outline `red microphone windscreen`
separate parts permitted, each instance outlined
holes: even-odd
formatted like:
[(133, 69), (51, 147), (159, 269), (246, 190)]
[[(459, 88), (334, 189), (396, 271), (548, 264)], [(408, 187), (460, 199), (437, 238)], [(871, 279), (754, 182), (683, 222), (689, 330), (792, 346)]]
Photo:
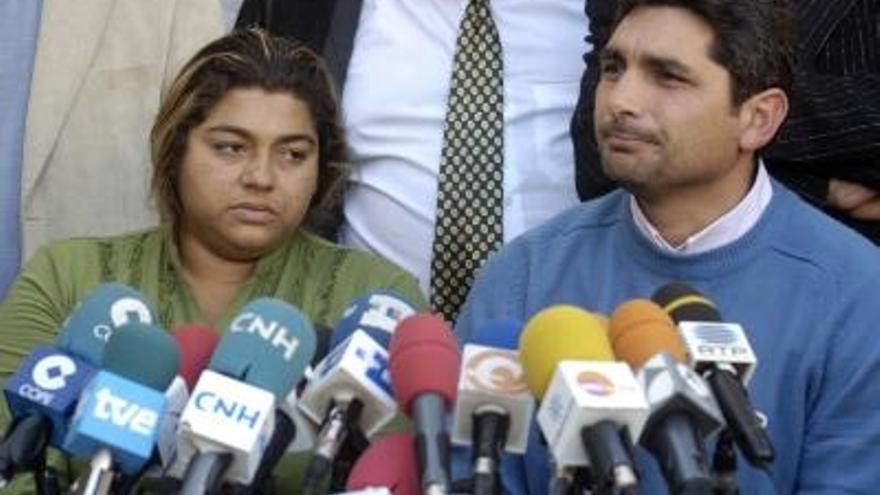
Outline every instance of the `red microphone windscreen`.
[(389, 350), (389, 368), (392, 386), (397, 402), (404, 411), (409, 414), (413, 399), (420, 394), (428, 392), (439, 394), (445, 399), (447, 408), (451, 408), (455, 402), (460, 363), (460, 352), (454, 336), (445, 321), (436, 315), (421, 313), (406, 318), (399, 323), (391, 339)]
[(385, 436), (373, 443), (359, 458), (353, 467), (347, 480), (346, 489), (350, 491), (363, 490), (369, 488), (387, 488), (395, 495), (420, 495), (421, 492), (415, 456), (415, 440), (413, 435), (409, 433), (393, 433)]
[(180, 361), (179, 374), (185, 381), (189, 390), (193, 390), (201, 373), (208, 365), (219, 340), (219, 335), (210, 327), (192, 324), (175, 327), (173, 334), (179, 348), (181, 357)]

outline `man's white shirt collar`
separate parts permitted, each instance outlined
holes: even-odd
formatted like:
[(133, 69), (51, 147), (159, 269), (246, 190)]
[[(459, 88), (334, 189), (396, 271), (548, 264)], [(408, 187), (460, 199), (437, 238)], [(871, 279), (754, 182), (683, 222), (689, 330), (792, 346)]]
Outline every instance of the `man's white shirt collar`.
[(665, 251), (681, 254), (696, 254), (706, 252), (729, 244), (737, 240), (747, 233), (758, 221), (769, 204), (772, 197), (772, 184), (763, 163), (759, 161), (756, 179), (746, 196), (733, 208), (705, 228), (689, 237), (679, 246), (673, 246), (667, 242), (645, 216), (634, 197), (630, 195), (630, 205), (633, 218), (638, 229), (646, 238), (659, 248)]

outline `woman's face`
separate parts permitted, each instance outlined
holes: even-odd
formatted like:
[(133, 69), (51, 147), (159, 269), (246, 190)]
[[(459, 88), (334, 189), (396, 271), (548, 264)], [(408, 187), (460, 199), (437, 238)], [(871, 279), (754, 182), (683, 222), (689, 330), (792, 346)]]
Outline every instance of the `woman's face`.
[(217, 256), (236, 261), (253, 260), (271, 251), (301, 223), (316, 189), (318, 176), (318, 137), (310, 112), (305, 103), (288, 93), (268, 92), (261, 89), (235, 89), (228, 92), (209, 113), (204, 122), (190, 131), (182, 162), (178, 187), (183, 210), (180, 228), (181, 243), (196, 242)]

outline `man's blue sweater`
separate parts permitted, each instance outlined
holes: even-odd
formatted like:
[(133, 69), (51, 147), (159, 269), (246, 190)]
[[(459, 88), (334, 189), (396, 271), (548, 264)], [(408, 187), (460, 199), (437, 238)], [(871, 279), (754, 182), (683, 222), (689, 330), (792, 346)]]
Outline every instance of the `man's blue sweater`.
[[(774, 181), (774, 197), (758, 223), (742, 238), (724, 247), (696, 255), (679, 255), (661, 251), (644, 238), (633, 222), (626, 192), (619, 191), (595, 201), (579, 205), (506, 245), (482, 270), (458, 321), (457, 331), (461, 341), (467, 341), (476, 329), (497, 317), (514, 317), (524, 321), (540, 310), (556, 304), (571, 304), (608, 315), (620, 304), (632, 298), (649, 298), (658, 287), (675, 280), (689, 283), (715, 301), (725, 320), (742, 323), (759, 361), (748, 390), (753, 404), (769, 418), (769, 433), (778, 454), (771, 475), (755, 470), (740, 457), (738, 478), (742, 494), (788, 493), (880, 493), (880, 251), (863, 238), (797, 199), (792, 193)], [(533, 441), (526, 458), (510, 456), (503, 464), (503, 479), (510, 493), (546, 493), (547, 483), (546, 454)], [(637, 456), (643, 479), (643, 494), (666, 493), (666, 486), (651, 456), (640, 449)]]

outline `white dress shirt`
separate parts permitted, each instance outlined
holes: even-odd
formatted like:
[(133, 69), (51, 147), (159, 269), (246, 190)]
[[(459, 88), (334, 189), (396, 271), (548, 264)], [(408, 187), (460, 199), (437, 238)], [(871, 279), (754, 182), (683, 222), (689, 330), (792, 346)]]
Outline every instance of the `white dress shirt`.
[(705, 228), (689, 237), (680, 246), (673, 246), (664, 239), (643, 213), (634, 197), (630, 198), (631, 211), (635, 222), (640, 232), (649, 240), (662, 250), (682, 254), (696, 254), (706, 252), (729, 244), (737, 240), (747, 233), (756, 224), (771, 201), (772, 195), (772, 185), (763, 163), (759, 161), (756, 179), (746, 196), (733, 208)]
[[(353, 171), (346, 199), (342, 240), (347, 244), (371, 250), (413, 273), (428, 294), (438, 178), (447, 100), (457, 33), (468, 0), (364, 0), (345, 86), (342, 106)], [(491, 0), (491, 10), (502, 42), (504, 73), (504, 233), (505, 242), (577, 202), (569, 124), (578, 95), (588, 25), (582, 0)]]

